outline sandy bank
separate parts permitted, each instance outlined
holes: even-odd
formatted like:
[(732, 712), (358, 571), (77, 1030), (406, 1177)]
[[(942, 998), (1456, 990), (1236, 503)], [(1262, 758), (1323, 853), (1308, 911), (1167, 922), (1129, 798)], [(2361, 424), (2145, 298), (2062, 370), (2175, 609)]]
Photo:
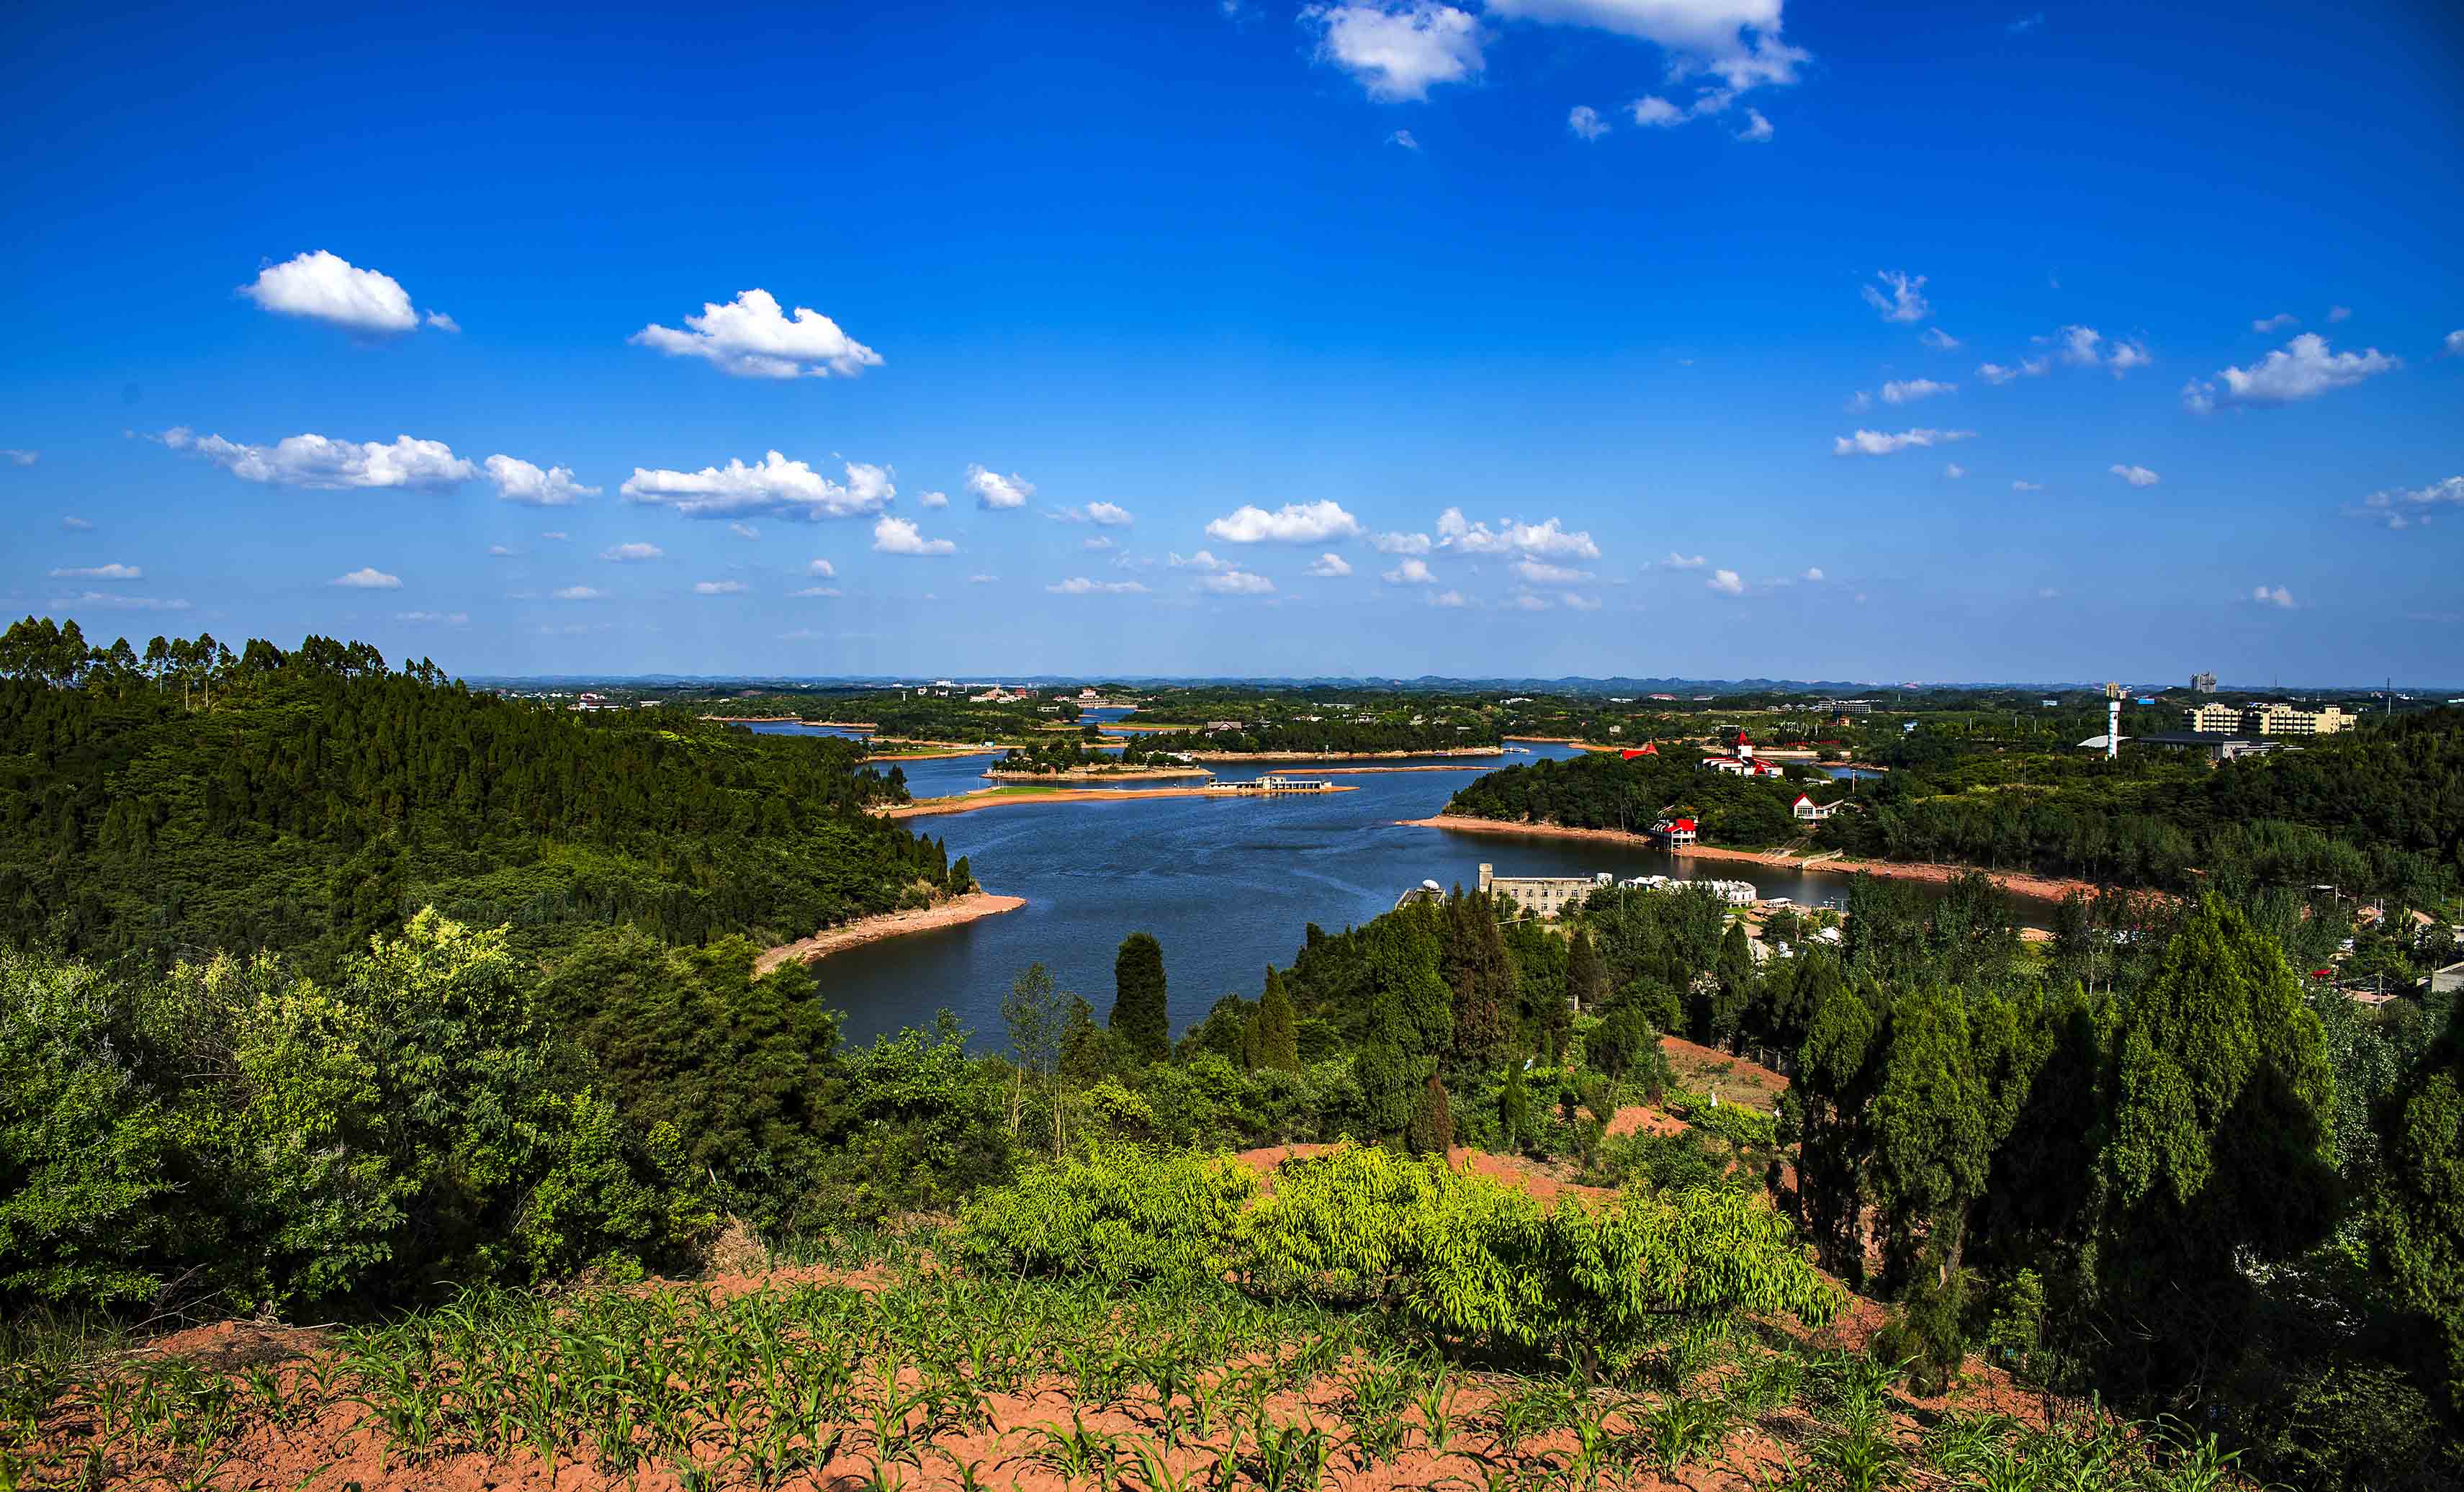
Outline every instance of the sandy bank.
[(891, 753), (869, 755), (861, 759), (866, 764), (883, 764), (1000, 755), (1006, 749), (999, 746), (900, 753)]
[[(1743, 862), (1802, 871), (1866, 873), (1884, 878), (1943, 883), (1979, 867), (1950, 865), (1859, 861), (1834, 855), (1807, 857), (1781, 851), (1754, 851), (1695, 845), (1672, 852), (1689, 858)], [(1653, 848), (1661, 847), (1646, 835), (1624, 831), (1515, 823), (1442, 814), (1426, 819), (1397, 822), (1401, 825), (1438, 828), (1463, 832), (1596, 841)], [(2057, 901), (2076, 890), (2092, 895), (2098, 889), (2090, 882), (2012, 871), (1986, 871), (1990, 878), (2007, 893)]]
[(1507, 755), (1502, 748), (1467, 747), (1372, 752), (1291, 753), (1250, 753), (1194, 751), (1185, 754), (1193, 759), (1208, 761), (1270, 763), (1353, 760), (1375, 761), (1427, 757), (1496, 757)]
[[(1122, 789), (1004, 787), (981, 789), (965, 794), (926, 800), (876, 811), (883, 817), (901, 819), (977, 811), (1000, 806), (1068, 802), (1108, 802), (1173, 798), (1260, 799), (1320, 795), (1309, 794), (1271, 794), (1244, 790), (1240, 784), (1212, 784), (1208, 785)], [(1325, 793), (1358, 791), (1353, 786), (1331, 785)]]
[(988, 779), (1006, 784), (1039, 785), (1056, 783), (1213, 778), (1213, 773), (1199, 767), (1170, 768), (1073, 770), (1057, 773), (1030, 773), (992, 769), (982, 775)]
[(765, 974), (788, 960), (809, 962), (843, 950), (904, 934), (960, 925), (982, 917), (1008, 912), (1025, 906), (1025, 899), (977, 890), (931, 908), (878, 914), (828, 929), (812, 936), (764, 951), (755, 961), (756, 974)]

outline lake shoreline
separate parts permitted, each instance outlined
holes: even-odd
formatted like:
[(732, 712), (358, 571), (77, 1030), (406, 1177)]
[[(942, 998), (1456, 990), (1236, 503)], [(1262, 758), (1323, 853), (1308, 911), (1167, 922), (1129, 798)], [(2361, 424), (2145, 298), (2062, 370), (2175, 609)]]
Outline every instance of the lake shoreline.
[[(1782, 851), (1758, 851), (1698, 845), (1668, 848), (1645, 835), (1627, 831), (1507, 822), (1441, 813), (1426, 819), (1395, 821), (1399, 825), (1464, 832), (1591, 841), (1662, 850), (1681, 858), (1730, 861), (1799, 871), (1821, 871), (1844, 874), (1865, 873), (1883, 878), (1942, 884), (1981, 867), (1923, 863), (1851, 860), (1841, 857), (1801, 857)], [(2021, 872), (1982, 870), (2005, 893), (2039, 900), (2058, 901), (2074, 890), (2092, 895), (2098, 889), (2088, 882)]]
[[(1108, 789), (1094, 788), (1057, 788), (1047, 791), (1010, 792), (999, 787), (979, 789), (964, 794), (924, 800), (875, 811), (883, 818), (905, 819), (972, 812), (1006, 805), (1079, 802), (1108, 802), (1176, 798), (1272, 798), (1317, 795), (1271, 794), (1236, 783), (1173, 787)], [(1322, 791), (1328, 793), (1359, 791), (1352, 786), (1332, 785)]]
[(1395, 760), (1424, 757), (1496, 757), (1507, 755), (1502, 748), (1469, 747), (1465, 748), (1433, 748), (1371, 752), (1288, 753), (1248, 753), (1215, 751), (1194, 751), (1182, 754), (1194, 760), (1270, 763), (1359, 760)]
[(806, 938), (771, 948), (758, 955), (753, 966), (758, 977), (789, 961), (809, 963), (836, 953), (891, 937), (961, 925), (987, 916), (1002, 914), (1025, 907), (1023, 897), (999, 895), (979, 889), (929, 908), (876, 914), (826, 929)]

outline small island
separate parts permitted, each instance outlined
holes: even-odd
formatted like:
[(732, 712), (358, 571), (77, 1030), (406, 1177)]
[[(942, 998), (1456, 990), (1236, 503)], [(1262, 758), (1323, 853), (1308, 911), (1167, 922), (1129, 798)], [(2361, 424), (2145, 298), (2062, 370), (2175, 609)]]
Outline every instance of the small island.
[(986, 779), (1003, 783), (1050, 783), (1132, 780), (1211, 779), (1214, 774), (1178, 755), (1132, 740), (1115, 750), (1075, 741), (1046, 741), (1011, 749), (982, 775)]

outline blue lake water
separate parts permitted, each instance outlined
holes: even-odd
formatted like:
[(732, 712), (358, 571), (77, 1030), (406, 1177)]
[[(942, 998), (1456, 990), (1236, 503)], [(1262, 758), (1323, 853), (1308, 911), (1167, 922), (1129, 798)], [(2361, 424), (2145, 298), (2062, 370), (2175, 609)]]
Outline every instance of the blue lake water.
[[(1129, 932), (1150, 931), (1163, 943), (1175, 1032), (1197, 1020), (1226, 991), (1256, 997), (1267, 963), (1288, 964), (1311, 921), (1332, 932), (1375, 917), (1423, 879), (1470, 887), (1485, 860), (1502, 875), (1651, 874), (1750, 880), (1763, 893), (1813, 904), (1845, 895), (1845, 877), (1713, 861), (1687, 861), (1640, 847), (1522, 836), (1457, 833), (1397, 824), (1439, 813), (1455, 789), (1499, 765), (1580, 755), (1570, 747), (1534, 743), (1529, 750), (1436, 772), (1343, 774), (1332, 779), (1357, 791), (1303, 797), (1020, 803), (972, 813), (909, 820), (910, 828), (943, 841), (952, 859), (964, 855), (987, 890), (1026, 898), (1025, 909), (950, 929), (894, 938), (830, 955), (812, 966), (823, 996), (848, 1015), (848, 1034), (856, 1041), (927, 1020), (946, 1006), (987, 1045), (1002, 1040), (998, 1007), (1017, 974), (1039, 960), (1102, 1014), (1112, 1001), (1112, 957)], [(978, 789), (990, 756), (905, 763), (912, 793), (920, 798)], [(1217, 766), (1220, 780), (1241, 780), (1276, 771), (1307, 775), (1307, 765)]]

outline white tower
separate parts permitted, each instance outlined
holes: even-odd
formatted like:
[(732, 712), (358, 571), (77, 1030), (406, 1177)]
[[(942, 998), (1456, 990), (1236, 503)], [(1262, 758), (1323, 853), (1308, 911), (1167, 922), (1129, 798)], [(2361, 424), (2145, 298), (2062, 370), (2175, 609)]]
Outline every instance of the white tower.
[(2119, 722), (2123, 696), (2122, 686), (2117, 682), (2108, 682), (2105, 688), (2108, 709), (2108, 728), (2104, 742), (2104, 753), (2107, 759), (2117, 759), (2120, 737)]

